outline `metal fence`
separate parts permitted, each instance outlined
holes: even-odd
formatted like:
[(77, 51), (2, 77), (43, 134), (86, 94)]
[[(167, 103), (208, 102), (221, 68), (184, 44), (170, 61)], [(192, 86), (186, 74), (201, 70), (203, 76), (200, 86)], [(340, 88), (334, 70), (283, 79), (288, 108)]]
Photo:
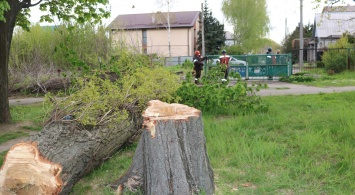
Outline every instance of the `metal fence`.
[[(290, 76), (301, 72), (304, 73), (317, 74), (326, 72), (323, 56), (326, 54), (328, 61), (338, 67), (349, 70), (355, 71), (355, 48), (337, 48), (325, 49), (305, 48), (303, 51), (303, 65), (299, 65), (299, 49), (293, 50), (288, 54), (279, 54), (241, 55), (230, 55), (236, 59), (245, 62), (245, 65), (236, 64), (234, 63), (230, 64), (230, 71), (239, 72), (241, 76), (247, 79), (262, 78), (276, 78), (282, 76)], [(168, 57), (158, 60), (163, 60), (166, 66), (182, 65), (186, 60), (192, 61), (193, 56), (179, 56), (177, 57)], [(209, 69), (216, 65), (216, 61), (213, 61), (219, 58), (219, 55), (206, 55), (210, 59), (206, 62), (205, 75)]]
[(163, 63), (166, 65), (164, 66), (169, 66), (182, 65), (185, 61), (186, 60), (192, 61), (193, 57), (194, 56), (179, 56), (177, 57), (168, 57), (157, 59), (155, 60), (161, 60), (165, 61)]
[(291, 53), (292, 57), (291, 58), (293, 66), (293, 73), (303, 72), (308, 73), (314, 73), (314, 74), (326, 72), (325, 65), (325, 59), (328, 64), (332, 64), (332, 67), (337, 67), (343, 70), (355, 70), (355, 48), (332, 48), (324, 49), (308, 48), (304, 48), (303, 51), (303, 63), (301, 66), (299, 56), (301, 50), (297, 49), (298, 50), (292, 50)]
[[(230, 72), (238, 72), (242, 78), (247, 79), (277, 79), (282, 76), (292, 76), (292, 71), (291, 54), (262, 54), (260, 55), (230, 55), (232, 58), (229, 63), (230, 67)], [(219, 59), (220, 55), (208, 55), (207, 65), (205, 69), (205, 74), (207, 74), (210, 69), (218, 65), (217, 59)]]

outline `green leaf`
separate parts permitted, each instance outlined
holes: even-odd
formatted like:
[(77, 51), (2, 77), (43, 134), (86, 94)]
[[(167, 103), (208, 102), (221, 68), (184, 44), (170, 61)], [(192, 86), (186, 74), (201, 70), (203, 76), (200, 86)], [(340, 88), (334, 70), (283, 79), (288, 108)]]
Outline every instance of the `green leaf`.
[(0, 21), (5, 21), (6, 23), (6, 20), (4, 16), (5, 11), (6, 11), (10, 10), (10, 6), (9, 6), (8, 2), (3, 0), (4, 1), (0, 1)]

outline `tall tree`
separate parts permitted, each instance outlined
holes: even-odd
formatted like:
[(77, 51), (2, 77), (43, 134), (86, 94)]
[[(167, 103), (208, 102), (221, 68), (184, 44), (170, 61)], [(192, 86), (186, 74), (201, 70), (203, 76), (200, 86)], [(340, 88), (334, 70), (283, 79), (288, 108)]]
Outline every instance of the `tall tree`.
[(108, 0), (89, 0), (85, 1), (79, 0), (39, 0), (35, 3), (30, 0), (2, 0), (0, 3), (0, 74), (0, 123), (9, 123), (11, 119), (8, 97), (8, 69), (9, 55), (12, 38), (15, 25), (18, 25), (27, 30), (30, 23), (28, 19), (30, 15), (30, 7), (40, 5), (40, 10), (49, 13), (41, 16), (41, 21), (53, 22), (55, 16), (62, 21), (75, 21), (79, 23), (85, 23), (85, 21), (100, 22), (103, 17), (107, 18), (111, 14), (102, 8), (98, 8), (99, 6), (108, 4)]
[(252, 50), (257, 48), (263, 45), (262, 41), (269, 31), (269, 18), (267, 12), (267, 7), (266, 0), (223, 0), (222, 10), (228, 21), (233, 25), (236, 44), (240, 44), (241, 45), (248, 50)]
[[(298, 48), (293, 48), (293, 42), (295, 39), (299, 39), (300, 29), (300, 28), (298, 25), (293, 32), (291, 34), (287, 35), (286, 39), (283, 42), (283, 44), (282, 49), (284, 53), (293, 53), (292, 57), (292, 61), (295, 62), (298, 57)], [(304, 38), (310, 38), (314, 35), (313, 34), (314, 25), (309, 23), (308, 24), (303, 26), (303, 32)], [(293, 52), (293, 50), (297, 50), (297, 53)]]
[(164, 13), (160, 12), (161, 16), (163, 16), (166, 20), (166, 27), (168, 31), (168, 45), (169, 57), (171, 57), (171, 19), (172, 19), (170, 11), (171, 10), (174, 3), (174, 1), (172, 0), (156, 0), (156, 2), (163, 10), (164, 8), (166, 12)]
[[(225, 39), (224, 25), (219, 22), (215, 17), (214, 18), (212, 12), (208, 7), (207, 0), (205, 0), (205, 4), (203, 12), (204, 22), (204, 30), (205, 46), (205, 50), (206, 54), (217, 54), (220, 47), (224, 45), (225, 43), (226, 37)], [(199, 51), (202, 47), (202, 33), (201, 29), (198, 33), (199, 37), (197, 41)], [(203, 20), (200, 20), (200, 24), (201, 22)]]

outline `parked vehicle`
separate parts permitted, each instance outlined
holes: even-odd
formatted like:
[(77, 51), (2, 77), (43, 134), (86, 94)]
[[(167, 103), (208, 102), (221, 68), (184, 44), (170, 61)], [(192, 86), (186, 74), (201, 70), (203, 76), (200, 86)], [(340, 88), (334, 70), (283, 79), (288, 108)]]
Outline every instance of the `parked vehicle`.
[[(229, 65), (242, 65), (246, 66), (246, 61), (235, 59), (237, 58), (231, 57), (229, 61)], [(212, 65), (217, 65), (215, 64), (219, 63), (219, 59), (212, 59), (213, 61), (212, 60)]]

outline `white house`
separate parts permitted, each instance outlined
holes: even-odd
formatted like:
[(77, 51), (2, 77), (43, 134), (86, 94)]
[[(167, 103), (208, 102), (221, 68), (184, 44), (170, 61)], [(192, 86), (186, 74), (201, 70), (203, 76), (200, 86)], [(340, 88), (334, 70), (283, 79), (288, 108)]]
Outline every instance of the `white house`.
[(354, 34), (355, 30), (355, 6), (334, 6), (332, 7), (325, 7), (321, 13), (316, 13), (314, 20), (313, 41), (309, 42), (308, 55), (309, 61), (313, 61), (317, 59), (316, 56), (316, 52), (320, 52), (329, 46), (329, 44), (334, 43), (341, 37), (343, 33), (347, 33)]

